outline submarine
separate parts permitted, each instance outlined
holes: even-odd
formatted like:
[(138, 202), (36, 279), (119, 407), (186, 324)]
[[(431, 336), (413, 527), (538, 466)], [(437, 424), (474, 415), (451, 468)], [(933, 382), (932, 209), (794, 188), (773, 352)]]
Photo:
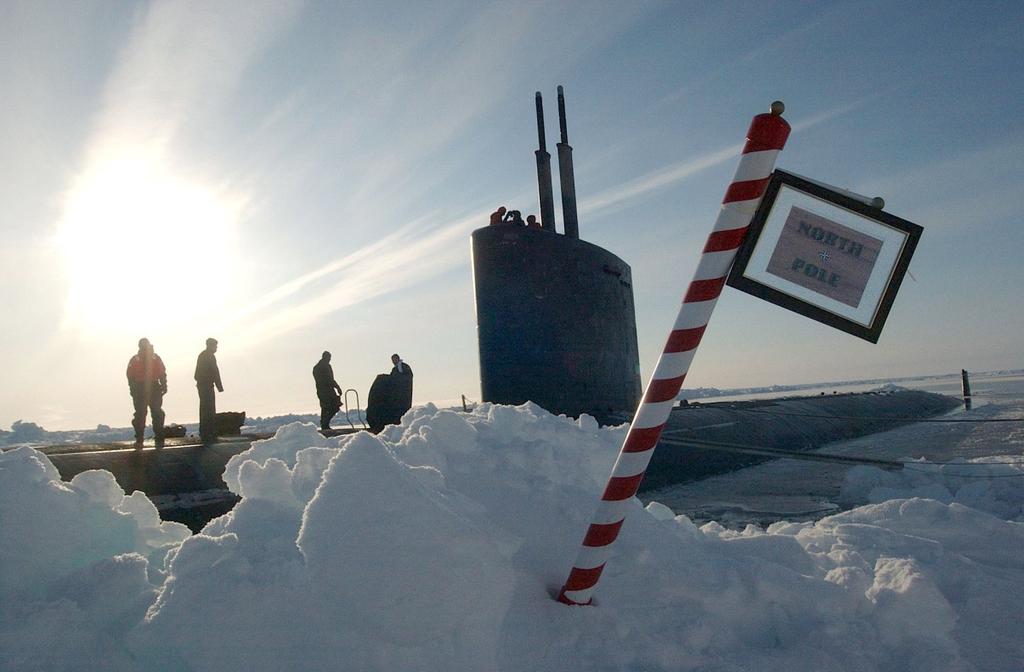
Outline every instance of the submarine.
[(539, 148), (535, 151), (541, 219), (539, 226), (526, 226), (517, 214), (473, 231), (471, 242), (482, 401), (515, 405), (530, 401), (552, 413), (576, 417), (586, 412), (603, 424), (628, 422), (640, 401), (641, 384), (631, 267), (615, 254), (580, 238), (571, 147), (568, 139), (563, 86), (557, 86), (560, 138), (557, 147), (563, 222), (563, 233), (556, 231), (550, 155), (546, 147), (542, 94), (535, 95)]
[[(563, 89), (557, 87), (561, 141), (557, 144), (564, 224), (562, 234), (555, 227), (550, 154), (546, 151), (542, 97), (535, 94), (539, 145), (535, 152), (542, 219), (539, 226), (525, 225), (519, 217), (502, 218), (473, 232), (471, 243), (482, 399), (489, 403), (518, 405), (531, 401), (549, 412), (574, 417), (587, 413), (606, 425), (630, 422), (642, 395), (631, 267), (616, 255), (579, 237), (571, 147), (568, 142)], [(949, 397), (912, 390), (737, 402), (686, 403), (673, 409), (648, 467), (640, 493), (731, 471), (779, 457), (793, 458), (830, 442), (882, 431), (950, 410), (961, 403)], [(176, 520), (199, 532), (211, 520), (230, 511), (241, 498), (226, 485), (223, 475), (229, 461), (269, 434), (239, 434), (244, 414), (234, 414), (228, 438), (206, 447), (184, 436), (170, 440), (165, 449), (133, 450), (130, 442), (41, 448), (65, 482), (92, 468), (110, 471), (125, 492), (143, 491), (151, 499), (163, 520)], [(367, 409), (367, 420), (375, 431), (386, 424), (398, 424), (411, 403), (411, 377), (400, 385), (381, 385)], [(809, 459), (850, 463), (879, 463), (869, 458), (814, 454)], [(349, 419), (350, 428), (329, 430), (326, 437), (361, 431)]]

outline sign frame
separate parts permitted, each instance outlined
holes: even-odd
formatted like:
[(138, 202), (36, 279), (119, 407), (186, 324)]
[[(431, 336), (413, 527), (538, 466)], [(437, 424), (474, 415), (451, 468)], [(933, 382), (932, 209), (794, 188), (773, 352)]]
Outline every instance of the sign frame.
[[(782, 170), (775, 169), (726, 281), (729, 286), (873, 343), (877, 342), (922, 233), (922, 227), (818, 183)], [(848, 298), (838, 300), (814, 289), (812, 284), (794, 283), (769, 269), (781, 248), (780, 241), (796, 207), (793, 203), (812, 206), (810, 216), (878, 244), (878, 248), (866, 271), (867, 275), (856, 296), (856, 304)], [(823, 258), (821, 281), (827, 284), (829, 278), (824, 265), (831, 257), (824, 248), (819, 256)], [(780, 194), (791, 207), (775, 210)], [(831, 219), (830, 215), (853, 225), (851, 229)], [(846, 238), (831, 236), (832, 246)]]

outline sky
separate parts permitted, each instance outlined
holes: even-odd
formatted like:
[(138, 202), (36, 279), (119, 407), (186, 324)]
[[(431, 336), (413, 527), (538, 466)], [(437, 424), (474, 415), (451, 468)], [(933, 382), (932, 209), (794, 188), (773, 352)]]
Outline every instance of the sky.
[(0, 3), (0, 286), (0, 428), (22, 419), (50, 430), (129, 425), (132, 410), (123, 371), (141, 336), (149, 338), (168, 367), (167, 421), (192, 422), (199, 416), (192, 372), (206, 337), (215, 336), (225, 389), (217, 407), (256, 416), (318, 411), (310, 368), (329, 349), (340, 386), (365, 393), (396, 351), (416, 370), (415, 403), (480, 399), (469, 237), (499, 204), (536, 213), (534, 91), (545, 94), (548, 140), (556, 136), (555, 86), (565, 86), (582, 238), (612, 251), (632, 267), (643, 380), (653, 369), (733, 172), (751, 117), (781, 99), (794, 130), (776, 166), (886, 201), (887, 211), (924, 226), (924, 234), (878, 344), (872, 344), (726, 288), (684, 386), (738, 387), (1024, 367), (1024, 270), (1017, 260), (1024, 243), (1019, 186), (1024, 180), (1024, 82), (1020, 3), (360, 2), (4, 2)]

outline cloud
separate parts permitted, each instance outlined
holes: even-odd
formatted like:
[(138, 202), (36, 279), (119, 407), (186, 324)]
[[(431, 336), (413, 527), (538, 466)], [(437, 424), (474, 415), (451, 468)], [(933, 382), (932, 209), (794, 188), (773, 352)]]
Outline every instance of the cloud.
[(581, 214), (588, 214), (598, 211), (605, 211), (624, 202), (643, 196), (666, 186), (677, 183), (698, 173), (726, 162), (739, 156), (744, 143), (737, 143), (683, 162), (675, 163), (648, 173), (623, 184), (582, 200), (578, 208)]
[[(328, 314), (407, 288), (452, 268), (465, 260), (465, 249), (462, 243), (473, 228), (486, 220), (488, 212), (482, 210), (440, 228), (426, 229), (424, 223), (437, 220), (437, 213), (431, 213), (374, 243), (347, 254), (313, 271), (304, 274), (268, 292), (234, 318), (232, 326), (241, 347), (254, 345), (308, 325)], [(737, 143), (687, 161), (668, 166), (582, 201), (579, 210), (584, 214), (618, 205), (643, 196), (738, 157), (743, 143)], [(832, 108), (794, 123), (794, 130), (801, 130), (818, 125), (847, 113), (863, 104), (866, 99)], [(312, 296), (296, 303), (290, 303), (295, 296), (312, 292)]]
[[(488, 212), (477, 212), (440, 227), (425, 229), (421, 222), (412, 223), (372, 244), (359, 249), (278, 287), (261, 297), (248, 309), (236, 316), (228, 328), (236, 334), (231, 338), (241, 348), (250, 347), (306, 326), (327, 315), (418, 284), (466, 261), (466, 238), (471, 230), (487, 220)], [(311, 295), (297, 301), (291, 300), (300, 292)], [(431, 213), (421, 221), (436, 220), (436, 213)]]
[[(648, 10), (611, 7), (576, 17), (573, 10), (540, 5), (403, 8), (399, 17), (389, 7), (338, 7), (307, 12), (304, 22), (327, 13), (331, 21), (344, 26), (343, 39), (327, 48), (313, 44), (282, 53), (280, 67), (294, 74), (279, 97), (248, 121), (240, 164), (221, 153), (209, 156), (210, 167), (203, 167), (199, 153), (189, 165), (182, 162), (188, 133), (200, 127), (223, 125), (225, 110), (251, 73), (254, 62), (300, 14), (300, 2), (156, 2), (140, 12), (124, 46), (117, 55), (86, 150), (81, 173), (70, 194), (126, 152), (157, 174), (186, 176), (237, 205), (225, 225), (240, 239), (242, 219), (277, 223), (299, 210), (286, 197), (303, 191), (311, 202), (330, 202), (333, 216), (349, 222), (373, 221), (383, 238), (268, 291), (228, 323), (252, 325), (252, 339), (264, 340), (292, 330), (330, 313), (439, 274), (466, 260), (465, 236), (474, 224), (486, 222), (486, 211), (439, 228), (427, 226), (428, 216), (407, 225), (404, 213), (414, 207), (432, 210), (436, 222), (445, 210), (433, 196), (465, 150), (455, 145), (460, 136), (479, 133), (479, 122), (531, 77), (555, 63), (564, 70)], [(220, 307), (231, 302), (229, 282), (210, 282), (205, 300)], [(336, 189), (323, 189), (326, 174), (333, 175)], [(196, 308), (191, 296), (171, 298)], [(325, 207), (306, 219), (316, 221)]]
[[(401, 9), (405, 21), (387, 27), (387, 49), (380, 53), (380, 26), (359, 23), (350, 26), (343, 52), (332, 71), (338, 74), (343, 92), (340, 103), (358, 102), (357, 110), (347, 113), (343, 128), (325, 130), (321, 144), (366, 158), (349, 186), (349, 202), (378, 204), (382, 190), (408, 201), (433, 192), (459, 157), (474, 151), (473, 143), (485, 136), (484, 120), (505, 116), (497, 108), (511, 104), (531, 115), (534, 88), (567, 71), (602, 44), (652, 9), (629, 5), (585, 6), (585, 12), (575, 6), (538, 3), (487, 3), (461, 7), (412, 4)], [(407, 179), (413, 168), (421, 168), (414, 181)]]
[[(269, 291), (232, 319), (230, 328), (237, 333), (233, 338), (242, 347), (255, 345), (311, 324), (324, 316), (412, 286), (465, 262), (465, 238), (472, 229), (486, 221), (488, 211), (480, 211), (438, 228), (426, 228), (426, 222), (436, 221), (438, 214), (433, 212), (372, 243), (285, 283)], [(582, 201), (579, 210), (583, 214), (612, 207), (646, 195), (705, 170), (737, 158), (742, 148), (741, 142), (686, 161), (668, 166)], [(794, 123), (794, 130), (801, 130), (818, 125), (847, 113), (863, 104), (867, 99), (835, 107)], [(297, 303), (292, 300), (299, 294), (313, 294)]]
[[(667, 186), (678, 183), (701, 172), (730, 161), (737, 161), (744, 143), (736, 143), (691, 159), (666, 166), (581, 201), (578, 208), (581, 214), (588, 214), (600, 211), (605, 212), (609, 209), (635, 199), (643, 197)], [(793, 130), (798, 132), (821, 124), (848, 113), (869, 101), (873, 96), (831, 108), (813, 116), (792, 123)]]
[(125, 142), (144, 142), (158, 146), (170, 141), (180, 126), (217, 103), (231, 92), (247, 65), (281, 31), (290, 24), (302, 4), (287, 0), (262, 0), (208, 3), (197, 1), (173, 2), (158, 0), (140, 15), (128, 41), (121, 51), (105, 88), (104, 103), (91, 143), (94, 150)]

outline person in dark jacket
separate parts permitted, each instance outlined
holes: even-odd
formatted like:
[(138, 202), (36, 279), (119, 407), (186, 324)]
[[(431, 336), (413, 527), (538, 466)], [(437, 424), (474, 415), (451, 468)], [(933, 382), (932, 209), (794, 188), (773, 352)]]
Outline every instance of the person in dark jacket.
[(390, 374), (379, 374), (371, 385), (367, 398), (366, 420), (372, 433), (379, 433), (386, 425), (399, 424), (403, 415), (411, 408), (413, 375), (412, 370), (396, 353), (391, 356), (393, 367)]
[(331, 352), (324, 351), (320, 361), (314, 366), (312, 370), (321, 411), (321, 430), (329, 430), (331, 420), (341, 407), (341, 399), (342, 391), (334, 377), (333, 370), (330, 364)]
[(218, 344), (217, 339), (209, 338), (206, 341), (206, 349), (199, 354), (194, 376), (197, 386), (199, 399), (200, 435), (203, 444), (208, 445), (214, 443), (217, 435), (216, 422), (216, 405), (214, 388), (220, 392), (224, 391), (215, 355)]
[(393, 367), (391, 371), (391, 375), (406, 375), (411, 378), (413, 375), (411, 367), (403, 361), (399, 355), (396, 353), (391, 356), (391, 360), (393, 364)]
[(164, 441), (163, 429), (165, 414), (162, 408), (162, 399), (167, 390), (166, 368), (147, 338), (141, 338), (138, 343), (138, 353), (131, 358), (126, 369), (126, 375), (134, 408), (132, 424), (135, 432), (135, 448), (142, 449), (147, 410), (151, 413), (156, 448), (162, 448)]
[(397, 405), (399, 419), (407, 410), (411, 409), (413, 392), (413, 372), (410, 366), (402, 360), (396, 352), (390, 357), (393, 364), (390, 376), (393, 381), (392, 387), (395, 401)]

